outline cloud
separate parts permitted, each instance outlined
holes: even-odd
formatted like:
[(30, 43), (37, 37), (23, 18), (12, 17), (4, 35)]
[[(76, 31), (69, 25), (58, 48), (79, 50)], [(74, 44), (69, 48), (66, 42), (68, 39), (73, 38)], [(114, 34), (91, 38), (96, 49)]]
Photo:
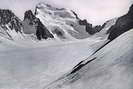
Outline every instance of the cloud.
[(55, 6), (59, 7), (63, 7), (71, 9), (77, 12), (82, 19), (85, 18), (90, 22), (94, 24), (103, 24), (106, 20), (116, 17), (118, 17), (126, 13), (127, 13), (128, 9), (132, 2), (131, 0), (2, 0), (2, 3), (0, 3), (0, 7), (3, 8), (7, 8), (11, 9), (16, 13), (14, 14), (18, 15), (22, 20), (24, 12), (29, 9), (35, 10), (34, 9), (36, 4), (40, 2), (44, 2), (49, 3)]

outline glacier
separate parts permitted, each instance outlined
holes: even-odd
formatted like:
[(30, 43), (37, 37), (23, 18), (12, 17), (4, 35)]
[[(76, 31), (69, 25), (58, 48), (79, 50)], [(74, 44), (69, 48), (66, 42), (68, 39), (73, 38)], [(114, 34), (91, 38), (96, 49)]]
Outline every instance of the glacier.
[[(133, 81), (133, 75), (132, 77), (133, 70), (132, 66), (133, 64), (132, 60), (133, 58), (132, 53), (133, 55), (133, 39), (132, 41), (133, 35), (133, 30), (130, 30), (114, 40), (107, 45), (105, 46), (93, 55), (92, 55), (85, 60), (83, 61), (75, 67), (69, 72), (65, 74), (61, 77), (59, 78), (55, 81), (44, 87), (43, 89), (132, 89), (133, 87), (132, 85)], [(87, 62), (91, 60), (94, 60), (88, 63)], [(78, 68), (80, 69), (75, 69)], [(84, 66), (81, 66), (82, 65)]]
[(41, 89), (46, 85), (54, 80), (55, 80), (60, 76), (68, 71), (75, 65), (83, 59), (84, 59), (93, 53), (94, 50), (93, 49), (94, 45), (98, 43), (104, 43), (104, 40), (96, 39), (86, 39), (78, 41), (64, 42), (58, 41), (60, 42), (50, 41), (45, 41), (37, 42), (25, 41), (24, 40), (25, 44), (21, 41), (21, 43), (19, 43), (19, 41), (12, 42), (11, 40), (6, 40), (8, 39), (1, 38), (0, 47), (1, 48), (0, 53), (0, 89)]

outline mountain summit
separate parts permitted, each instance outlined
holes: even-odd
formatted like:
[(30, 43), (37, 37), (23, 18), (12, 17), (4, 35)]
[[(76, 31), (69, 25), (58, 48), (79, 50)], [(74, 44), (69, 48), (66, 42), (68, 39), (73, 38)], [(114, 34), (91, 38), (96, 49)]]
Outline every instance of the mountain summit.
[[(92, 24), (88, 23), (87, 20), (82, 20), (77, 16), (79, 15), (74, 12), (74, 11), (63, 8), (57, 8), (47, 4), (43, 3), (39, 3), (36, 7), (35, 12), (36, 17), (40, 19), (40, 20), (49, 30), (54, 36), (54, 37), (58, 39), (58, 38), (61, 39), (83, 39), (88, 37), (99, 31), (101, 30), (97, 28), (99, 27), (98, 26), (94, 28), (93, 29)], [(60, 33), (62, 34), (57, 34)]]

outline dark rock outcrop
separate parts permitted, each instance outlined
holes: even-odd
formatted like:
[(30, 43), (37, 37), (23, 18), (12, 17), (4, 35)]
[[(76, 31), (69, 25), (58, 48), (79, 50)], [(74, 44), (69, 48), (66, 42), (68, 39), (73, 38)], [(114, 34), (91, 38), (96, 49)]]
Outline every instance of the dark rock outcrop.
[(132, 5), (129, 10), (127, 14), (121, 17), (120, 16), (116, 22), (116, 24), (109, 29), (108, 33), (110, 33), (109, 37), (108, 38), (109, 40), (113, 40), (114, 39), (125, 32), (133, 28), (133, 5)]
[(27, 10), (29, 11), (26, 11), (24, 16), (24, 20), (28, 19), (29, 20), (29, 24), (32, 25), (33, 25), (34, 21), (36, 18), (34, 14), (33, 14), (31, 10)]
[(36, 24), (37, 25), (36, 28), (36, 35), (38, 40), (51, 38), (55, 38), (54, 37), (48, 30), (42, 23), (39, 19), (37, 19)]
[(70, 74), (72, 74), (78, 71), (83, 67), (96, 59), (96, 57), (90, 60), (85, 63), (83, 63), (84, 61), (79, 62), (73, 69)]
[(39, 18), (35, 18), (37, 17), (31, 12), (33, 11), (29, 10), (25, 12), (24, 21), (25, 22), (30, 25), (30, 28), (34, 28), (35, 31), (35, 34), (34, 32), (34, 31), (31, 31), (32, 34), (32, 32), (36, 35), (36, 36), (38, 40), (51, 38), (55, 38), (54, 37), (49, 31), (42, 23)]
[(79, 18), (77, 13), (72, 10), (71, 10), (74, 15), (75, 15), (76, 19), (80, 20), (79, 19), (81, 18)]
[(86, 19), (82, 20), (79, 20), (79, 25), (84, 25), (86, 30), (86, 32), (87, 32), (92, 35), (94, 34), (92, 26), (92, 24), (88, 23)]
[(98, 25), (94, 27), (93, 28), (92, 24), (88, 23), (86, 19), (82, 20), (79, 20), (79, 25), (83, 25), (87, 28), (85, 28), (87, 33), (88, 32), (91, 36), (92, 35), (100, 31), (101, 31), (102, 27), (103, 26)]
[(5, 28), (5, 27), (7, 24), (12, 31), (13, 29), (17, 32), (22, 32), (22, 27), (23, 29), (21, 21), (11, 10), (5, 9), (0, 9), (0, 25)]
[(65, 33), (62, 29), (58, 28), (55, 28), (52, 32), (52, 33), (57, 35), (59, 38), (63, 39), (67, 38), (65, 37)]
[(82, 20), (79, 20), (79, 25), (87, 25), (88, 23), (86, 19)]
[(102, 30), (102, 26), (100, 25), (95, 25), (97, 26), (93, 27), (93, 32), (96, 33), (101, 31)]

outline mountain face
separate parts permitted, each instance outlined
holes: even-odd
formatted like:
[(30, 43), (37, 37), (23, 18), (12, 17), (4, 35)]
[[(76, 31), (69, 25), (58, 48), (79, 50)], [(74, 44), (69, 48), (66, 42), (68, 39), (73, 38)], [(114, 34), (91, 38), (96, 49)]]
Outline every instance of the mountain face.
[(24, 20), (22, 22), (24, 30), (23, 28), (23, 30), (25, 34), (36, 34), (36, 30), (35, 26), (34, 21), (36, 18), (34, 14), (33, 14), (31, 10), (29, 10), (25, 12), (24, 16)]
[(29, 25), (33, 25), (34, 23), (35, 18), (36, 19), (35, 15), (33, 14), (31, 10), (29, 10), (25, 12), (24, 16), (24, 20), (28, 20), (29, 21)]
[(0, 9), (0, 26), (1, 30), (0, 28), (0, 34), (2, 37), (6, 37), (6, 38), (10, 39), (14, 40), (13, 39), (17, 38), (18, 35), (19, 37), (22, 36), (23, 28), (21, 21), (11, 10), (5, 9)]
[(98, 37), (102, 37), (104, 40), (106, 38), (107, 40), (110, 30), (110, 28), (114, 25), (115, 25), (116, 22), (118, 18), (114, 18), (114, 19), (109, 20), (105, 22), (102, 26), (98, 26), (98, 28), (99, 30), (97, 31), (100, 31), (95, 34), (94, 35)]
[(16, 16), (15, 15), (12, 11), (3, 9), (1, 9), (0, 12), (0, 23), (1, 27), (3, 25), (8, 25), (11, 29), (12, 31), (13, 29), (17, 32), (21, 32), (22, 31), (22, 27), (21, 20)]
[(117, 20), (115, 25), (112, 26), (109, 30), (110, 35), (109, 35), (108, 39), (113, 40), (114, 39), (123, 33), (131, 29), (132, 27), (133, 29), (133, 5), (132, 5), (129, 10), (127, 14), (123, 16), (118, 18), (118, 20)]
[(102, 26), (100, 25), (98, 25), (94, 27), (93, 26), (92, 24), (88, 23), (86, 19), (83, 20), (79, 19), (79, 21), (78, 21), (80, 25), (84, 25), (85, 27), (86, 32), (91, 35), (95, 35), (93, 34), (100, 32), (102, 30)]
[(31, 33), (35, 34), (38, 40), (51, 38), (55, 38), (54, 37), (49, 31), (42, 23), (40, 20), (41, 19), (39, 19), (33, 14), (31, 10), (29, 10), (25, 12), (23, 24), (24, 28), (24, 33), (29, 34), (33, 34)]
[(79, 24), (79, 20), (80, 20), (77, 14), (73, 11), (63, 8), (57, 8), (47, 4), (43, 3), (39, 3), (36, 7), (35, 12), (36, 17), (40, 19), (40, 20), (48, 29), (54, 36), (57, 39), (81, 39), (86, 38), (90, 36), (90, 34), (88, 34), (86, 30), (86, 26), (85, 25), (81, 25)]
[(36, 35), (39, 40), (43, 39), (54, 38), (54, 37), (49, 31), (42, 23), (40, 20), (41, 19), (37, 19), (35, 22), (35, 23), (37, 26)]
[(116, 18), (109, 20), (105, 22), (102, 26), (102, 30), (101, 31), (105, 34), (109, 34), (110, 29), (109, 31), (109, 29), (114, 25), (115, 25), (115, 24), (118, 19), (119, 18)]
[[(88, 23), (87, 20), (82, 20), (77, 16), (79, 15), (74, 12), (74, 11), (63, 8), (57, 8), (47, 4), (43, 3), (39, 3), (36, 7), (35, 13), (36, 15), (41, 21), (50, 31), (50, 32), (54, 32), (55, 33), (51, 33), (56, 37), (61, 39), (65, 38), (63, 39), (68, 39), (72, 38), (77, 39), (83, 39), (89, 37), (93, 35), (101, 30), (102, 30), (102, 26), (97, 26), (93, 27), (92, 24)], [(58, 36), (57, 30), (62, 34), (62, 38), (59, 34)]]

